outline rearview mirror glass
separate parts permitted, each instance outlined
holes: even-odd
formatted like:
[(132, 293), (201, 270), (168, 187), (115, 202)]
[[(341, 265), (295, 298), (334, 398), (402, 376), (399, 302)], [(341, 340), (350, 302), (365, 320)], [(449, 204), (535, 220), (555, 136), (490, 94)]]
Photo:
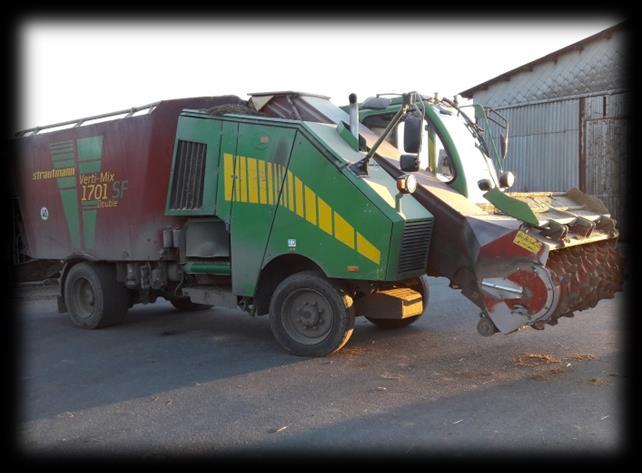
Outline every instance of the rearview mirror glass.
[(500, 142), (501, 148), (501, 155), (503, 160), (507, 159), (508, 143), (508, 136), (503, 134), (502, 133)]
[(410, 113), (406, 115), (404, 123), (404, 150), (408, 153), (416, 154), (420, 152), (421, 148), (423, 132), (423, 126), (424, 122), (423, 118), (420, 114)]

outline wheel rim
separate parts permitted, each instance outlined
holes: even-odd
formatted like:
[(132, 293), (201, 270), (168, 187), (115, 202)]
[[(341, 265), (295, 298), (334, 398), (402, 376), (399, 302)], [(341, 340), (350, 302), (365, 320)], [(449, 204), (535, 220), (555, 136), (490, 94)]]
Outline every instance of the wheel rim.
[(283, 326), (289, 337), (298, 342), (307, 345), (312, 345), (323, 341), (331, 330), (333, 325), (332, 309), (328, 300), (320, 293), (311, 289), (297, 289), (287, 296), (283, 304), (282, 319)]
[(95, 292), (90, 282), (87, 279), (81, 278), (74, 283), (73, 291), (75, 302), (75, 306), (77, 315), (82, 318), (90, 318), (94, 312), (95, 304)]

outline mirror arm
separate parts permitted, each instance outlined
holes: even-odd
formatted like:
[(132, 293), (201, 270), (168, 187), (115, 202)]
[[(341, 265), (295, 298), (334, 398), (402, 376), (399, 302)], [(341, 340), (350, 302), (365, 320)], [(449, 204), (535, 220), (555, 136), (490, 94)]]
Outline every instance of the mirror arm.
[(404, 104), (395, 115), (375, 143), (369, 150), (364, 158), (353, 164), (350, 167), (353, 171), (360, 175), (367, 175), (367, 165), (369, 161), (374, 155), (376, 151), (383, 141), (387, 138), (391, 131), (395, 128), (405, 115), (409, 108), (409, 104)]

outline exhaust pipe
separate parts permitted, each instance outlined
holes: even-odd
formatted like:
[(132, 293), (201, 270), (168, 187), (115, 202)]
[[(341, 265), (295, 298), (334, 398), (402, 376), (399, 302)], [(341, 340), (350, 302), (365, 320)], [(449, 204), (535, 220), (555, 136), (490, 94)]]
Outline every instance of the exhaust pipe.
[(354, 137), (358, 139), (359, 137), (359, 112), (357, 100), (357, 96), (354, 92), (349, 95), (349, 104), (350, 126), (350, 130)]

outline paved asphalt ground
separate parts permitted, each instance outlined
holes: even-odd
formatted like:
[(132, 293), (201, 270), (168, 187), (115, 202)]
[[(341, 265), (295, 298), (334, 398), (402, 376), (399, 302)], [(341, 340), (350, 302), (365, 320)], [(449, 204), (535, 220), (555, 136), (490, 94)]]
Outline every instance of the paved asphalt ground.
[(621, 360), (625, 293), (540, 332), (529, 328), (507, 336), (498, 334), (485, 339), (476, 333), (477, 308), (442, 279), (431, 279), (431, 314), (410, 327), (396, 331), (381, 331), (360, 317), (351, 341), (339, 354), (309, 360), (284, 353), (272, 338), (267, 318), (253, 318), (241, 313), (222, 309), (181, 314), (163, 300), (151, 305), (133, 307), (124, 325), (96, 331), (76, 329), (64, 315), (56, 314), (55, 286), (23, 287), (19, 290), (19, 400), (18, 444), (25, 455), (75, 453), (165, 455), (200, 453), (221, 453), (242, 455), (356, 453), (425, 454), (433, 452), (462, 455), (505, 453), (614, 453), (622, 443), (624, 411), (622, 393), (626, 378)]

